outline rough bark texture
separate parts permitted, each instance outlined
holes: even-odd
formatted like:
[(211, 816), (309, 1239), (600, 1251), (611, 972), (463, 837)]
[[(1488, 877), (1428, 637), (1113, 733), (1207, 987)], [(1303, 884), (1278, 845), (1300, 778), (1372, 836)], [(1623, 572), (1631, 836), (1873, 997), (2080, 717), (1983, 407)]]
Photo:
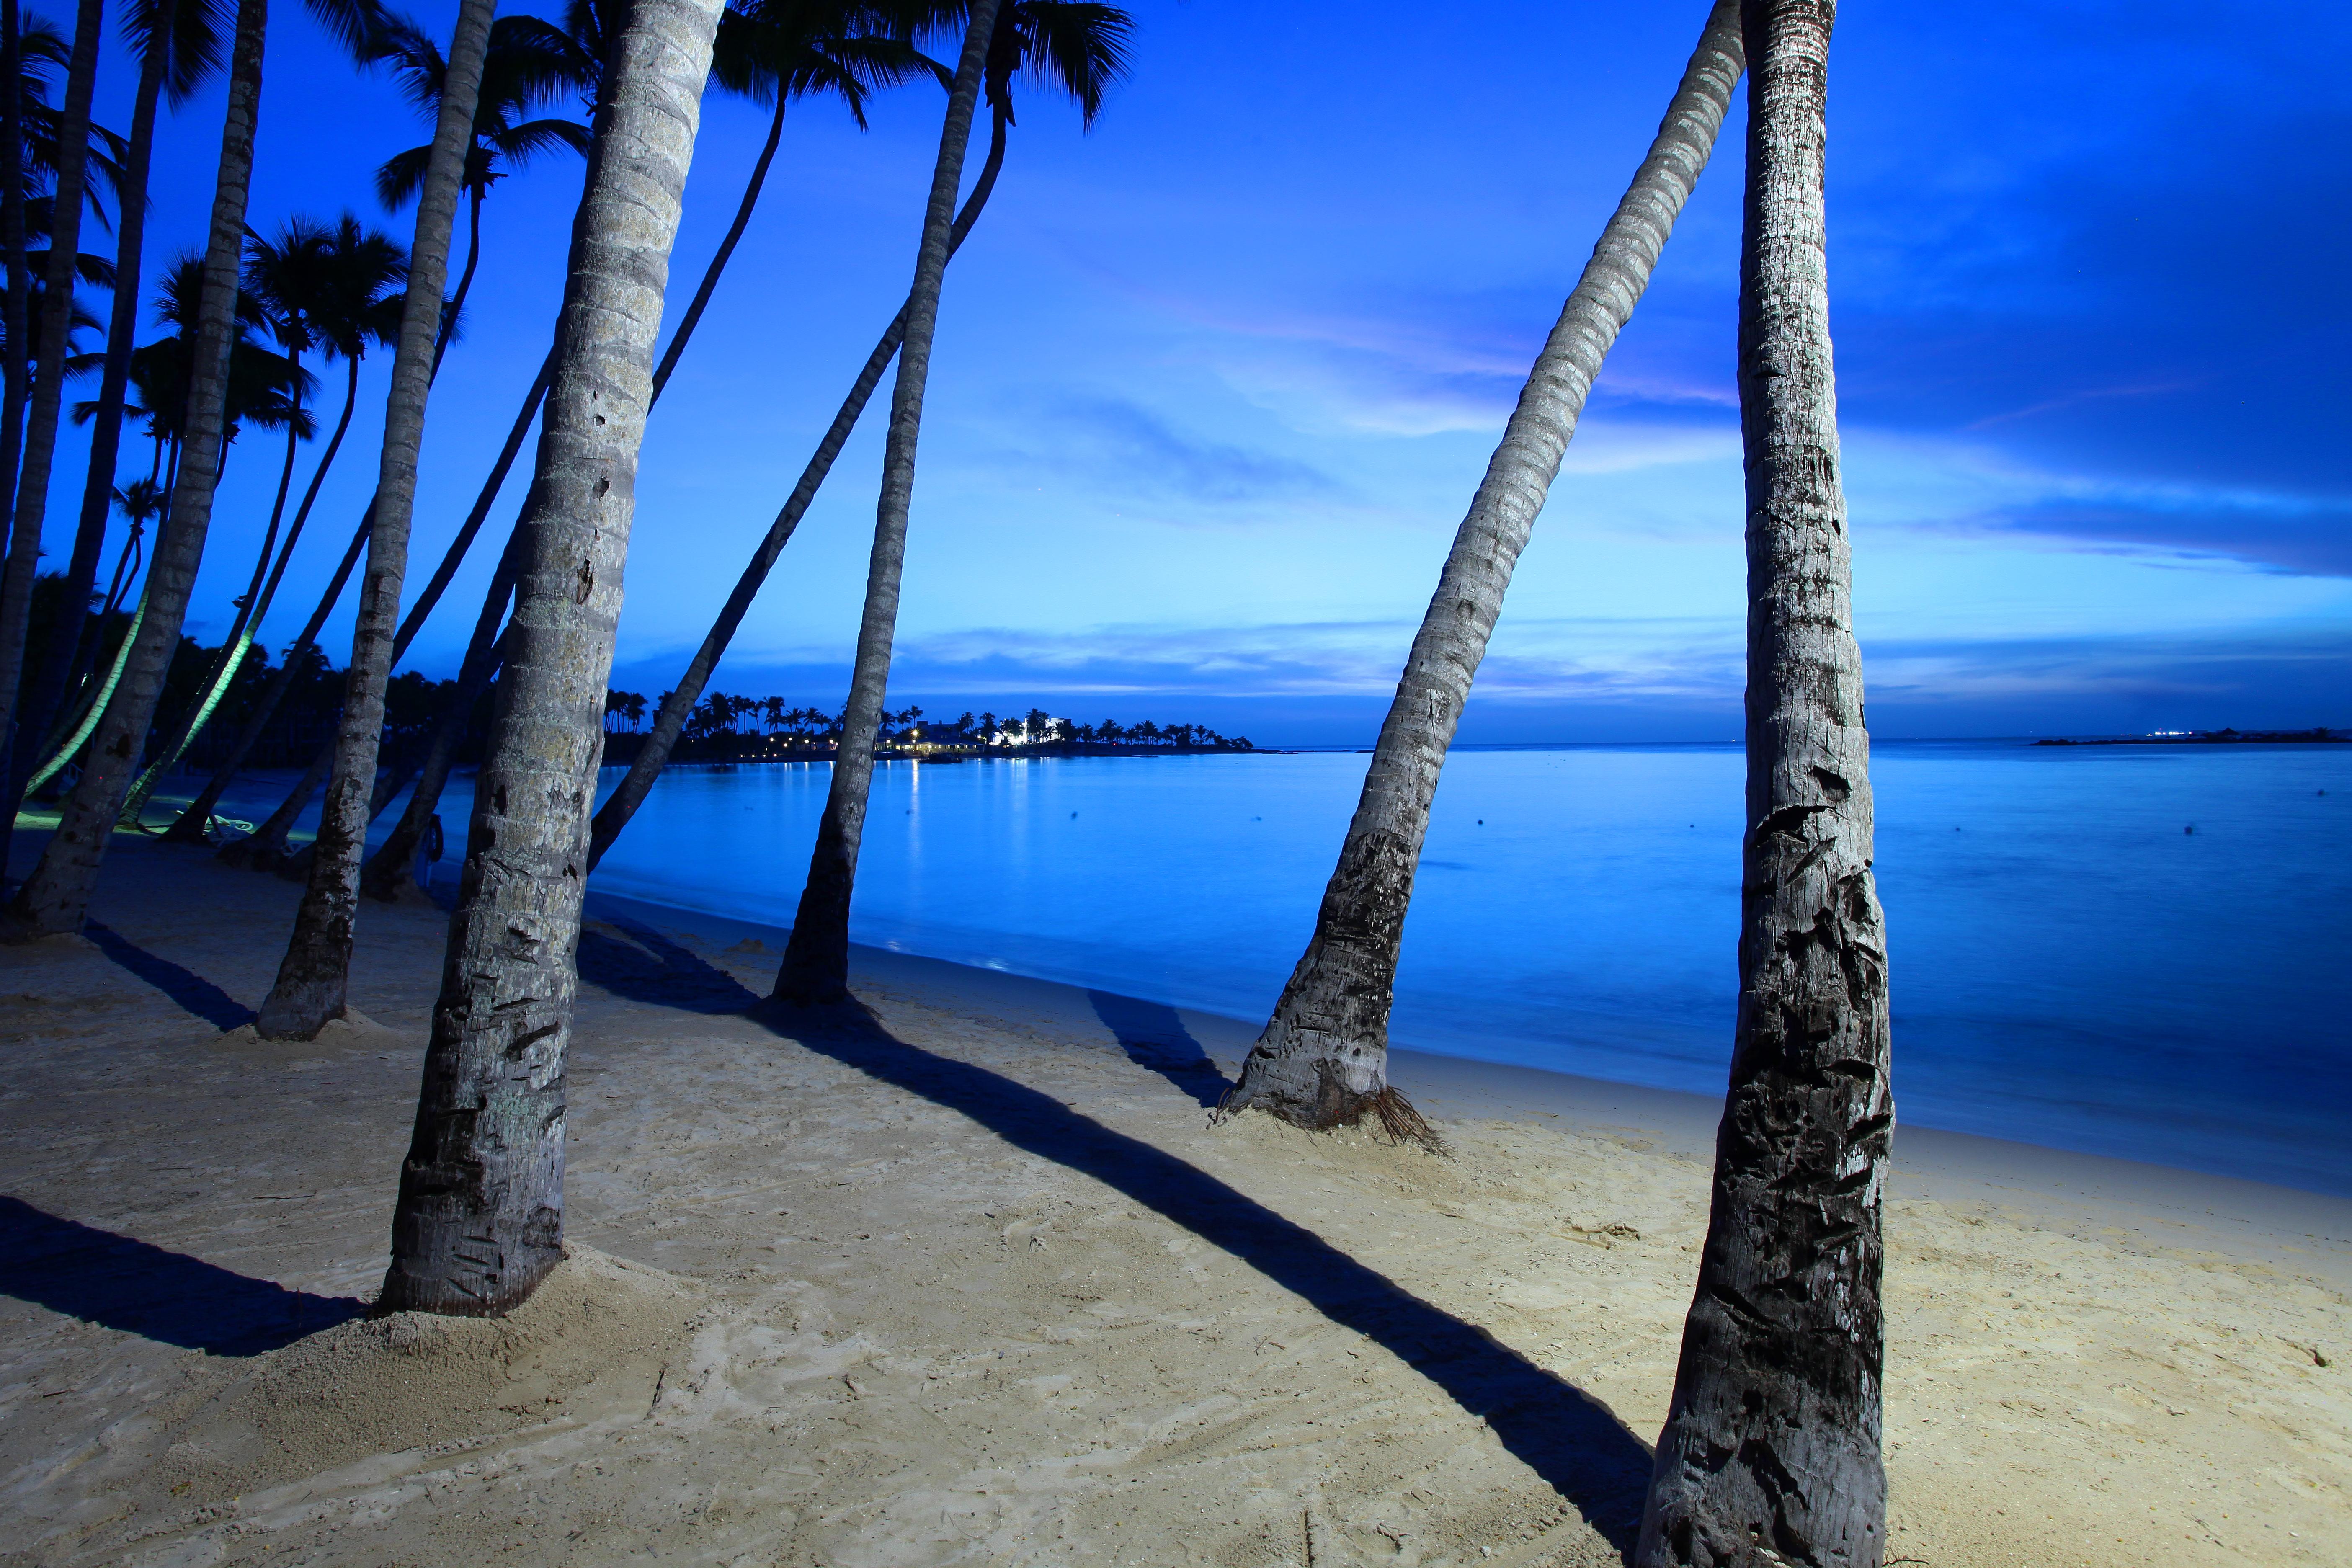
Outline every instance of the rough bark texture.
[[(881, 336), (801, 477), (687, 668), (658, 710), (651, 731), (623, 778), (593, 816), (589, 862), (592, 872), (642, 804), (667, 764), (692, 711), (745, 615), (826, 477), (903, 340), (907, 317), (904, 306)], [(1005, 152), (1008, 118), (1001, 110), (992, 116), (991, 148), (980, 175), (950, 232), (950, 256), (962, 244), (992, 191)]]
[(169, 524), (162, 531), (149, 573), (147, 605), (121, 679), (95, 731), (85, 768), (63, 806), (60, 824), (9, 910), (13, 930), (27, 935), (79, 931), (119, 811), (135, 773), (172, 654), (175, 650), (209, 527), (222, 450), (233, 310), (242, 254), (261, 86), (268, 0), (239, 0), (218, 175), (205, 259), (183, 458), (173, 489)]
[(1738, 0), (1718, 0), (1649, 153), (1604, 231), (1538, 360), (1450, 552), (1385, 721), (1311, 939), (1223, 1109), (1229, 1114), (1254, 1104), (1304, 1127), (1327, 1128), (1377, 1113), (1392, 1121), (1400, 1112), (1385, 1078), (1388, 1024), (1401, 938), (1440, 772), (1511, 579), (1604, 357), (1641, 298), (1674, 224), (1706, 163), (1742, 67)]
[[(146, 205), (156, 113), (167, 49), (159, 43), (142, 54), (129, 144), (118, 191), (116, 271), (96, 416), (92, 421), (89, 468), (62, 600), (39, 681), (22, 695), (23, 727), (28, 737), (45, 737), (58, 722), (59, 712), (86, 674), (97, 643), (85, 636), (89, 605), (110, 513), (129, 365), (138, 314)], [(0, 821), (13, 822), (38, 759), (30, 745), (19, 749), (6, 781), (12, 792), (0, 804)]]
[[(101, 0), (80, 0), (57, 132), (50, 241), (34, 369), (15, 494), (10, 543), (5, 574), (0, 574), (0, 746), (15, 755), (8, 742), (22, 721), (32, 719), (25, 750), (35, 747), (47, 715), (32, 716), (20, 706), (31, 603), (62, 401), (84, 192), (89, 120), (102, 19)], [(0, 772), (0, 804), (16, 805), (15, 777), (27, 770), (14, 761)]]
[(1749, 572), (1748, 751), (1739, 998), (1728, 1100), (1719, 1131), (1711, 1216), (1637, 1553), (1642, 1568), (1768, 1563), (1878, 1568), (1885, 1548), (1885, 1477), (1881, 1456), (1881, 1197), (1893, 1113), (1885, 934), (1872, 878), (1873, 817), (1860, 657), (1851, 628), (1850, 571), (1829, 331), (1822, 188), (1825, 70), (1834, 0), (1747, 0), (1742, 11), (1753, 64), (1738, 353)]
[(487, 758), (478, 778), (462, 880), (434, 1018), (412, 1143), (403, 1166), (383, 1309), (498, 1314), (525, 1299), (562, 1255), (565, 1078), (590, 806), (602, 751), (604, 713), (663, 296), (720, 0), (635, 0), (614, 58), (572, 247), (556, 371), (543, 419), (534, 480), (521, 524), (526, 550)]
[(929, 362), (964, 159), (998, 6), (997, 0), (973, 0), (943, 128), (911, 289), (887, 439), (883, 480), (851, 689), (812, 861), (774, 992), (777, 998), (805, 1006), (846, 999), (848, 916), (881, 711), (887, 692)]
[(335, 750), (306, 889), (275, 984), (257, 1013), (254, 1027), (264, 1039), (309, 1039), (344, 1012), (362, 858), (373, 801), (385, 700), (404, 577), (419, 452), (442, 321), (443, 294), (495, 0), (465, 0), (458, 13), (441, 90), (436, 126), (420, 193), (401, 329), (388, 401), (373, 522)]

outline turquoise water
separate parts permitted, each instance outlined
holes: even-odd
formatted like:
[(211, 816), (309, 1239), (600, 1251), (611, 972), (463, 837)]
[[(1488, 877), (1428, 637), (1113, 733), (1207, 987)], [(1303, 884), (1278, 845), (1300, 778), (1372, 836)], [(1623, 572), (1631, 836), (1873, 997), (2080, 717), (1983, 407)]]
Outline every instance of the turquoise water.
[[(2057, 748), (1978, 742), (1883, 743), (1875, 753), (1879, 879), (1890, 931), (1899, 1109), (1906, 1121), (2351, 1194), (2352, 748)], [(1303, 945), (1362, 774), (1360, 754), (1308, 754), (892, 764), (877, 770), (852, 928), (856, 941), (1241, 1016), (1264, 1016)], [(1736, 746), (1624, 746), (1457, 751), (1447, 764), (1405, 939), (1391, 1037), (1397, 1044), (1654, 1086), (1720, 1093), (1735, 1009), (1741, 758)], [(824, 763), (674, 769), (597, 873), (599, 889), (656, 901), (789, 924), (829, 775)]]

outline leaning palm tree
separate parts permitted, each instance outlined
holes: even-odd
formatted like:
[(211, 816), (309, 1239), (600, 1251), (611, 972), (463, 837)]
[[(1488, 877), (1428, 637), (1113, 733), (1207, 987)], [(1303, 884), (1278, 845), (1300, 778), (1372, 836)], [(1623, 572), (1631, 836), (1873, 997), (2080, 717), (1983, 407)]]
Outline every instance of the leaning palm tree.
[(1822, 185), (1826, 61), (1835, 0), (1747, 0), (1741, 8), (1751, 77), (1738, 360), (1747, 491), (1748, 651), (1740, 991), (1727, 1106), (1718, 1132), (1710, 1219), (1634, 1562), (1645, 1568), (1756, 1562), (1789, 1562), (1878, 1568), (1885, 1547), (1885, 1483), (1881, 1449), (1883, 1185), (1893, 1120), (1885, 935), (1873, 879), (1874, 828), (1861, 661), (1852, 628), (1851, 572), (1828, 318)]
[(141, 64), (120, 180), (112, 300), (78, 525), (68, 566), (64, 609), (54, 627), (41, 686), (25, 698), (28, 725), (39, 729), (83, 680), (96, 644), (82, 632), (102, 548), (116, 478), (142, 284), (147, 200), (159, 100), (182, 106), (221, 68), (229, 14), (222, 0), (133, 0), (119, 11), (118, 22)]
[[(171, 519), (149, 571), (146, 610), (130, 659), (93, 736), (89, 756), (37, 866), (9, 907), (10, 924), (20, 933), (76, 932), (83, 921), (117, 816), (132, 779), (179, 637), (210, 522), (222, 446), (236, 298), (253, 161), (267, 26), (268, 0), (239, 0), (218, 175), (205, 261), (205, 286), (188, 397), (186, 456), (175, 482)], [(365, 0), (311, 0), (311, 8), (353, 43), (378, 24)]]
[(598, 113), (589, 185), (573, 231), (559, 359), (525, 518), (529, 562), (518, 577), (517, 634), (477, 792), (458, 907), (452, 920), (412, 1142), (403, 1165), (382, 1308), (471, 1315), (501, 1313), (526, 1299), (562, 1255), (563, 1088), (583, 886), (578, 871), (602, 743), (601, 710), (614, 646), (656, 327), (720, 0), (635, 0)]
[[(0, 825), (0, 855), (7, 852), (17, 795), (11, 781), (26, 772), (11, 743), (24, 714), (19, 711), (30, 608), (67, 372), (67, 344), (73, 322), (75, 271), (83, 207), (89, 119), (102, 20), (101, 0), (80, 0), (58, 131), (54, 198), (42, 309), (27, 319), (25, 338), (35, 363), (23, 424), (23, 446), (17, 462), (8, 553), (0, 575), (0, 804), (9, 815)], [(20, 96), (19, 132), (24, 128)]]
[[(0, 536), (5, 536), (12, 521), (29, 370), (30, 269), (27, 258), (24, 130), (23, 32), (17, 0), (0, 0), (0, 334), (6, 341), (0, 344)], [(5, 621), (6, 583), (17, 574), (13, 552), (0, 553), (0, 624)], [(0, 729), (0, 803), (4, 803), (9, 751), (7, 732)], [(29, 622), (31, 574), (37, 563), (37, 539), (27, 542), (34, 553), (26, 571), (26, 613)], [(0, 826), (0, 857), (7, 853), (13, 816)], [(5, 861), (0, 859), (0, 881), (5, 881)]]
[(778, 999), (799, 1005), (825, 1005), (846, 999), (847, 922), (856, 864), (888, 672), (928, 369), (962, 169), (999, 6), (998, 0), (973, 0), (952, 86), (919, 243), (887, 438), (882, 488), (851, 689), (811, 866), (774, 992)]
[(311, 873), (276, 982), (254, 1024), (265, 1039), (309, 1039), (344, 1012), (360, 860), (375, 784), (394, 639), (397, 627), (426, 405), (444, 323), (444, 290), (457, 205), (478, 131), (477, 103), (493, 26), (494, 0), (463, 0), (437, 97), (438, 119), (426, 168), (417, 186), (417, 212), (364, 571), (337, 739)]
[(1387, 1029), (1402, 932), (1440, 771), (1509, 584), (1606, 353), (1640, 300), (1675, 220), (1706, 163), (1742, 66), (1738, 0), (1717, 0), (1662, 125), (1537, 359), (1500, 443), (1458, 531), (1410, 653), (1307, 948), (1223, 1108), (1226, 1115), (1255, 1105), (1306, 1128), (1330, 1128), (1376, 1115), (1392, 1136), (1430, 1137), (1426, 1125), (1386, 1080)]
[[(1016, 73), (1066, 92), (1079, 105), (1084, 127), (1091, 128), (1108, 89), (1128, 74), (1132, 20), (1119, 8), (1078, 0), (1014, 0), (1002, 9), (992, 38), (983, 83), (992, 116), (990, 145), (982, 168), (950, 232), (949, 256), (960, 249), (992, 194), (1006, 153), (1008, 129), (1013, 122), (1012, 87)], [(907, 312), (903, 306), (878, 341), (829, 427), (679, 680), (660, 704), (652, 731), (595, 817), (589, 868), (593, 869), (635, 813), (666, 766), (707, 683), (770, 573), (828, 474), (898, 349), (906, 328)]]
[[(210, 679), (174, 736), (141, 777), (125, 805), (125, 820), (135, 825), (160, 778), (179, 761), (226, 697), (267, 616), (354, 413), (360, 364), (368, 344), (395, 342), (407, 260), (397, 243), (383, 233), (365, 230), (348, 212), (333, 229), (303, 217), (287, 221), (274, 239), (257, 237), (250, 242), (245, 271), (246, 290), (299, 377), (304, 353), (316, 352), (329, 363), (341, 357), (346, 363), (345, 397), (331, 437), (321, 453), (281, 544), (277, 542), (305, 422), (287, 424), (288, 444), (274, 505), (251, 578)], [(184, 812), (168, 837), (201, 843), (201, 831), (185, 832), (191, 815)], [(209, 817), (210, 805), (194, 821), (200, 826)]]
[[(563, 150), (584, 153), (589, 132), (585, 125), (563, 117), (533, 117), (534, 110), (593, 83), (599, 66), (562, 30), (538, 17), (516, 14), (494, 21), (474, 103), (462, 183), (467, 211), (467, 246), (458, 283), (446, 308), (445, 321), (456, 321), (462, 310), (478, 264), (481, 208), (492, 186), (543, 153)], [(387, 27), (382, 56), (419, 112), (437, 122), (450, 69), (436, 39), (404, 20)], [(436, 143), (406, 150), (389, 158), (376, 172), (376, 194), (387, 208), (396, 212), (416, 198), (422, 188)]]

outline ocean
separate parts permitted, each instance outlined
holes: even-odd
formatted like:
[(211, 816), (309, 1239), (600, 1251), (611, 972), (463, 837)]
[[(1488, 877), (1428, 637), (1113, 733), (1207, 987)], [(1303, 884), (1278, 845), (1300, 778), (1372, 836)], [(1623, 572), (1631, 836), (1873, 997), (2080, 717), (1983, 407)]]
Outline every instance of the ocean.
[[(1879, 888), (1889, 922), (1897, 1111), (1906, 1122), (2352, 1194), (2352, 746), (2040, 748), (2021, 741), (1883, 742), (1874, 751)], [(1266, 1015), (1304, 944), (1363, 773), (1361, 753), (1007, 760), (877, 767), (851, 929), (857, 942), (1255, 1020)], [(1404, 940), (1391, 1037), (1399, 1046), (1708, 1094), (1722, 1092), (1733, 1030), (1743, 759), (1737, 745), (1459, 748), (1447, 762)], [(789, 924), (830, 775), (825, 763), (674, 768), (598, 870), (597, 888), (649, 901)]]

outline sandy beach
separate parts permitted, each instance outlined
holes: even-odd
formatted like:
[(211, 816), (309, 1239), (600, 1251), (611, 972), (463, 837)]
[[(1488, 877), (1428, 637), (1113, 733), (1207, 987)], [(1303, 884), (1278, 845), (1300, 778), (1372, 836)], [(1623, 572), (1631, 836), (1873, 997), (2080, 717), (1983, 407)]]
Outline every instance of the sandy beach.
[[(522, 1312), (498, 1323), (364, 1316), (381, 1271), (443, 938), (436, 910), (366, 906), (349, 1021), (312, 1046), (260, 1045), (236, 1027), (271, 980), (297, 888), (127, 838), (114, 850), (89, 936), (1, 951), (0, 1563), (25, 1564), (611, 1563), (646, 1558), (727, 1564), (1128, 1563), (1612, 1564), (1630, 1544), (1703, 1229), (1714, 1106), (1700, 1099), (1400, 1053), (1394, 1077), (1441, 1128), (1448, 1155), (1206, 1115), (1252, 1034), (1250, 1024), (883, 952), (856, 955), (872, 1027), (803, 1033), (746, 1014), (775, 967), (777, 933), (720, 917), (593, 898), (570, 1083), (569, 1261)], [(1936, 1567), (2336, 1563), (2352, 1542), (2352, 1202), (1949, 1134), (1905, 1131), (1888, 1209), (1890, 1560)]]

